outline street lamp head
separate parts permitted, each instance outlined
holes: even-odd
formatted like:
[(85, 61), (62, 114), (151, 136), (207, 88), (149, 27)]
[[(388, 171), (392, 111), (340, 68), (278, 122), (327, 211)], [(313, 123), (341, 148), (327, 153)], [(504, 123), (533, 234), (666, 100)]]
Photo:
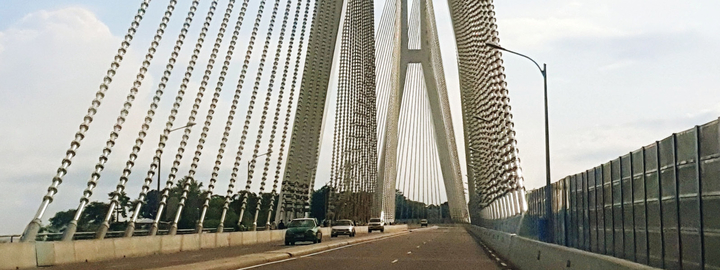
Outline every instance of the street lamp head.
[(497, 44), (489, 42), (486, 42), (485, 45), (492, 48), (502, 50), (506, 50)]
[(178, 130), (188, 128), (193, 126), (197, 124), (194, 122), (188, 122), (185, 126), (170, 130), (169, 132), (173, 132)]
[(473, 116), (474, 118), (483, 122), (492, 123), (492, 121), (478, 116)]

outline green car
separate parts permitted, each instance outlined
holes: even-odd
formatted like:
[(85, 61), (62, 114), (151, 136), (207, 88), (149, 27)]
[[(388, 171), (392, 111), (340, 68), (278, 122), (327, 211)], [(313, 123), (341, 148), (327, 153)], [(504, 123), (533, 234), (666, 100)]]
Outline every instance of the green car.
[(293, 245), (299, 241), (311, 241), (314, 243), (320, 243), (322, 240), (322, 233), (315, 218), (299, 218), (297, 219), (293, 219), (288, 225), (285, 235), (285, 245)]

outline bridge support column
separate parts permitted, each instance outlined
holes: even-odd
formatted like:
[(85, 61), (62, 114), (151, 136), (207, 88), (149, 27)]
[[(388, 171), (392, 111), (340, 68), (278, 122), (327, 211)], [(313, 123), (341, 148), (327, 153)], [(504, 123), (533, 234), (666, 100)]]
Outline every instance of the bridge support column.
[(103, 222), (98, 229), (98, 230), (95, 237), (97, 239), (104, 239), (109, 229), (109, 223), (107, 222)]
[(21, 237), (21, 242), (34, 242), (41, 227), (41, 221), (39, 218), (35, 218), (29, 223)]
[(63, 234), (62, 241), (72, 241), (74, 235), (77, 230), (78, 222), (77, 220), (73, 220), (67, 225), (66, 229)]
[(198, 221), (196, 225), (195, 232), (198, 233), (202, 233), (204, 227), (202, 223), (203, 222)]
[(412, 63), (418, 63), (422, 65), (424, 79), (431, 109), (432, 121), (441, 168), (452, 219), (457, 222), (469, 222), (469, 216), (462, 185), (462, 179), (446, 86), (445, 81), (432, 1), (421, 0), (414, 2), (419, 5), (420, 19), (420, 49), (410, 49), (408, 39), (408, 0), (396, 0), (395, 15), (395, 34), (393, 56), (393, 71), (391, 91), (388, 97), (388, 109), (383, 150), (380, 156), (380, 165), (377, 182), (382, 183), (382, 210), (385, 214), (386, 220), (392, 222), (395, 218), (395, 190), (397, 174), (398, 129), (400, 112), (405, 88), (408, 65)]
[[(135, 223), (129, 223), (126, 228), (124, 235), (124, 237), (132, 237), (134, 233), (135, 227)], [(155, 232), (157, 231), (156, 229)], [(155, 234), (150, 234), (153, 235)]]

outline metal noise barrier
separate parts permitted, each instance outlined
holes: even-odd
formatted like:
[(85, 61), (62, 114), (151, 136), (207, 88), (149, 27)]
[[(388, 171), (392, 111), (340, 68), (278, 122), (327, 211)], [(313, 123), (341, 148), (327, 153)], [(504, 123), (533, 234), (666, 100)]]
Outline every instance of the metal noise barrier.
[[(720, 243), (720, 221), (714, 211), (720, 206), (720, 119), (672, 135), (593, 168), (564, 178), (553, 184), (553, 204), (555, 239), (556, 244), (624, 259), (656, 267), (670, 269), (716, 269), (720, 267), (720, 251), (715, 244)], [(543, 188), (531, 191), (527, 194), (528, 210), (523, 215), (510, 218), (482, 220), (483, 226), (537, 239), (538, 233), (535, 221), (543, 216)]]

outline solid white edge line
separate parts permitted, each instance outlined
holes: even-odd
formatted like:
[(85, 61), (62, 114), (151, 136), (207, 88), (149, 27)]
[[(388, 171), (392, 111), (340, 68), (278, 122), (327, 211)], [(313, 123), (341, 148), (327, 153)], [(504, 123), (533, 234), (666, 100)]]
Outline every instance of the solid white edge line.
[(345, 248), (354, 246), (362, 244), (374, 242), (397, 237), (408, 234), (406, 233), (401, 233), (396, 235), (391, 236), (357, 243), (343, 246), (327, 250), (322, 251), (301, 256), (297, 257), (290, 258), (277, 261), (269, 262), (252, 266), (236, 269), (237, 270), (243, 270), (252, 269), (264, 266), (285, 262), (295, 260), (300, 258), (304, 258), (324, 253)]
[(236, 269), (239, 270), (243, 270), (256, 268), (264, 266), (278, 263), (295, 260), (299, 258), (296, 257), (294, 258), (290, 258), (272, 262), (269, 262), (252, 266)]

